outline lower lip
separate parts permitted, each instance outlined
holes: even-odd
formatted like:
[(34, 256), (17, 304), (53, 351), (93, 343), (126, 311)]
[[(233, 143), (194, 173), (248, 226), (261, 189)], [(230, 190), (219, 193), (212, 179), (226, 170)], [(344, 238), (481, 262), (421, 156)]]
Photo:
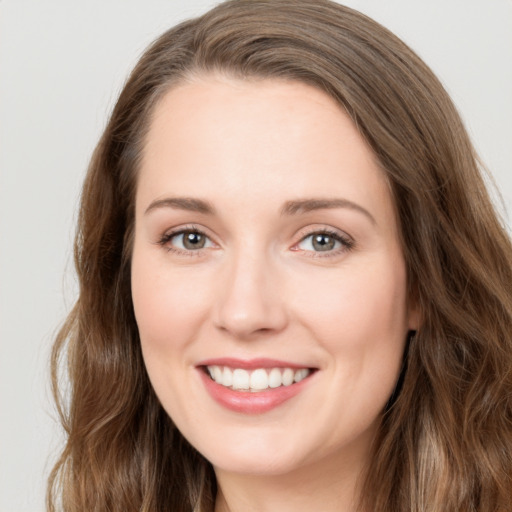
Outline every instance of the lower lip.
[(219, 384), (212, 380), (202, 369), (198, 369), (207, 390), (211, 396), (217, 403), (230, 410), (235, 412), (247, 414), (261, 414), (274, 409), (295, 396), (303, 390), (305, 386), (310, 382), (311, 374), (300, 382), (287, 386), (281, 386), (277, 388), (270, 388), (264, 391), (253, 392), (249, 391), (235, 391)]

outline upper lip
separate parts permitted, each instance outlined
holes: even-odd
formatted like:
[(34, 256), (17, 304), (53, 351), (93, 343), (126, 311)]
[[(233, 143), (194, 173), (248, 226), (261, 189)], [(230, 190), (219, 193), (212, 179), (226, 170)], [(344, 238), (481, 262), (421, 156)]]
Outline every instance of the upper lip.
[(297, 363), (275, 359), (265, 358), (243, 359), (224, 357), (219, 358), (214, 358), (203, 360), (197, 364), (198, 367), (213, 366), (224, 366), (249, 370), (261, 368), (290, 368), (295, 369), (312, 368), (310, 365)]

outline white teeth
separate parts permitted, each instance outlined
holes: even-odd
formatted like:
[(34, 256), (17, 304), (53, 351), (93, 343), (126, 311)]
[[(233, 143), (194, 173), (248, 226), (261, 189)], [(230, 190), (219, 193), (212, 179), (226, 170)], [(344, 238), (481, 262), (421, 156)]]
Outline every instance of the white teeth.
[[(233, 389), (238, 390), (245, 390), (249, 389), (250, 385), (249, 373), (243, 369), (235, 369), (233, 372), (233, 378), (232, 385)], [(215, 379), (219, 383), (223, 384), (223, 382), (220, 382)]]
[(222, 383), (223, 385), (228, 387), (232, 385), (233, 383), (233, 374), (230, 368), (226, 367), (224, 367), (222, 375)]
[(294, 380), (294, 372), (291, 368), (287, 368), (283, 371), (282, 378), (282, 382), (284, 386), (288, 386), (292, 384)]
[(282, 378), (280, 369), (276, 368), (274, 368), (270, 371), (269, 376), (269, 387), (272, 388), (276, 388), (281, 386), (282, 384)]
[(219, 381), (223, 379), (222, 378), (223, 372), (221, 367), (217, 366), (215, 366), (213, 370), (213, 377), (215, 381)]
[(258, 369), (253, 371), (250, 377), (250, 388), (256, 390), (263, 390), (268, 388), (268, 375), (264, 369)]
[(310, 374), (310, 370), (306, 368), (296, 370), (289, 368), (256, 369), (251, 372), (244, 369), (233, 369), (226, 366), (215, 366), (208, 366), (207, 370), (212, 379), (219, 384), (237, 390), (263, 391), (269, 388), (277, 388), (281, 386), (289, 386), (302, 380)]
[(305, 369), (300, 369), (295, 372), (294, 378), (294, 382), (299, 382), (309, 375), (309, 370)]

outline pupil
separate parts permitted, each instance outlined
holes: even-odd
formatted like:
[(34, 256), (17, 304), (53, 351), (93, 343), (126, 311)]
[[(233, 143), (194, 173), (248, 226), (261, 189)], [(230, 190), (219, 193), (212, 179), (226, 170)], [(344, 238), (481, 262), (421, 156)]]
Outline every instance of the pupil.
[(184, 234), (183, 241), (184, 247), (188, 249), (195, 249), (202, 248), (205, 244), (205, 240), (203, 236), (199, 233), (195, 232), (188, 232)]
[(323, 234), (319, 234), (313, 237), (313, 246), (315, 250), (320, 251), (326, 251), (334, 249), (335, 240), (331, 237), (327, 235)]

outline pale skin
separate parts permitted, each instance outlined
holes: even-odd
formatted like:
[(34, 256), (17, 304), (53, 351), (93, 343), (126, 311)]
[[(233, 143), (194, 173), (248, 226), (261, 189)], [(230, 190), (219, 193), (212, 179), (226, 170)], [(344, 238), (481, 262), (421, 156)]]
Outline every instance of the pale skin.
[[(137, 186), (135, 235), (132, 264), (132, 293), (144, 358), (150, 379), (163, 406), (188, 441), (213, 464), (218, 483), (216, 512), (235, 511), (354, 511), (358, 496), (358, 482), (370, 460), (371, 447), (381, 414), (397, 382), (408, 332), (417, 328), (419, 315), (406, 295), (406, 273), (392, 198), (386, 179), (351, 120), (337, 104), (323, 92), (302, 83), (271, 80), (243, 81), (221, 76), (198, 76), (170, 90), (156, 107), (147, 138)], [(201, 361), (226, 357), (248, 360), (264, 357), (311, 369), (298, 394), (263, 414), (232, 411), (212, 399), (204, 384)]]

